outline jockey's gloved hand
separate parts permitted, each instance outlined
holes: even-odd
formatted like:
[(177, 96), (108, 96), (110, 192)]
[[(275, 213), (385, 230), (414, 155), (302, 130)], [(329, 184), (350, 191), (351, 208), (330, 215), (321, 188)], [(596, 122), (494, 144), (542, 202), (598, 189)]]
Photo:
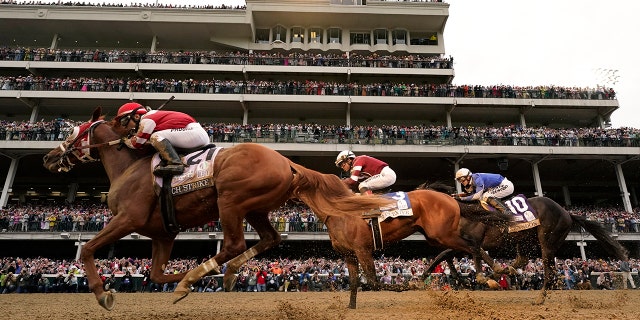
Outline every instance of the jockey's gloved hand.
[(123, 141), (126, 146), (132, 149), (135, 149), (135, 146), (134, 148), (132, 139), (128, 138), (123, 138)]

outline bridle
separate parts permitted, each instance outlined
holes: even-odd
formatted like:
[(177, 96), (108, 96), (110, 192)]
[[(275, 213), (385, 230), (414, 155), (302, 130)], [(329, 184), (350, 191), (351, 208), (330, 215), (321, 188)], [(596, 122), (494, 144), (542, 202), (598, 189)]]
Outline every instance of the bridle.
[[(78, 133), (76, 137), (71, 141), (67, 140), (61, 143), (59, 147), (62, 151), (62, 153), (58, 162), (58, 171), (62, 171), (66, 172), (70, 171), (75, 164), (71, 160), (71, 155), (77, 159), (82, 163), (86, 163), (100, 161), (99, 157), (91, 155), (91, 149), (106, 145), (115, 145), (123, 143), (122, 139), (115, 140), (96, 144), (90, 144), (91, 138), (96, 127), (101, 124), (106, 122), (103, 120), (99, 120), (90, 124), (88, 128)], [(86, 140), (87, 144), (83, 144)]]

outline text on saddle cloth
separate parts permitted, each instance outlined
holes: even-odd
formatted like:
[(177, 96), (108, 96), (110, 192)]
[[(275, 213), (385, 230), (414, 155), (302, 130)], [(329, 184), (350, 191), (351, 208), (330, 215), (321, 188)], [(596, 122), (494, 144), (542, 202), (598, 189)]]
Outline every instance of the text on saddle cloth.
[(396, 218), (402, 216), (412, 216), (413, 214), (412, 207), (408, 195), (404, 192), (400, 191), (386, 194), (383, 196), (396, 200), (395, 204), (383, 207), (380, 208), (381, 214), (379, 218), (380, 221), (383, 221), (388, 218)]
[(514, 216), (514, 221), (509, 228), (509, 233), (516, 232), (524, 230), (538, 226), (540, 224), (537, 213), (528, 201), (527, 197), (521, 194), (518, 194), (503, 202), (510, 210)]
[[(172, 177), (171, 186), (172, 195), (178, 195), (187, 193), (209, 187), (213, 186), (213, 178), (215, 158), (222, 147), (214, 147), (196, 151), (183, 156), (182, 161), (186, 164), (184, 173), (183, 174)], [(158, 194), (164, 178), (154, 175), (155, 186), (156, 193)], [(157, 152), (153, 157), (151, 163), (151, 170), (157, 166), (161, 160)]]

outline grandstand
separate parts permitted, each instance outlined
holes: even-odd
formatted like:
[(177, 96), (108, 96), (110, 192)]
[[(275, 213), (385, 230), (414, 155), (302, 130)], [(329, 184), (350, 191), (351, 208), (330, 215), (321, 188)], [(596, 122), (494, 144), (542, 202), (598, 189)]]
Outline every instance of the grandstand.
[[(42, 78), (59, 80), (18, 89), (0, 84), (0, 118), (4, 126), (13, 122), (64, 121), (86, 121), (95, 107), (100, 105), (110, 118), (121, 104), (131, 100), (156, 108), (172, 96), (176, 98), (165, 108), (187, 112), (203, 123), (254, 127), (323, 126), (322, 135), (287, 129), (244, 132), (235, 140), (215, 141), (220, 147), (247, 142), (263, 143), (299, 163), (320, 172), (340, 174), (333, 164), (338, 151), (346, 149), (384, 159), (398, 172), (397, 190), (410, 190), (426, 180), (453, 182), (453, 173), (463, 165), (477, 172), (501, 172), (514, 182), (517, 192), (530, 196), (545, 195), (565, 205), (615, 205), (630, 213), (638, 205), (640, 148), (636, 129), (632, 137), (623, 129), (609, 127), (611, 114), (620, 107), (611, 88), (598, 89), (545, 87), (518, 88), (491, 84), (455, 84), (454, 57), (446, 55), (444, 33), (450, 4), (438, 1), (330, 0), (248, 0), (243, 8), (196, 8), (80, 6), (0, 4), (0, 18), (6, 31), (0, 34), (0, 78)], [(61, 201), (78, 202), (105, 201), (109, 183), (99, 163), (78, 167), (67, 174), (49, 174), (42, 166), (42, 156), (60, 143), (5, 135), (0, 142), (0, 175), (3, 179), (0, 207), (16, 203)], [(75, 253), (73, 243), (91, 238), (91, 233), (14, 234), (2, 238), (1, 242), (23, 240), (64, 242)], [(176, 250), (195, 241), (206, 246), (220, 241), (221, 233), (181, 233)], [(289, 233), (284, 245), (313, 240), (328, 243), (327, 234)], [(516, 139), (512, 133), (524, 134), (522, 128), (555, 131), (557, 136)], [(352, 132), (341, 138), (334, 128), (377, 128), (372, 138)], [(448, 139), (449, 134), (477, 127), (475, 139)], [(600, 134), (579, 139), (561, 135), (564, 129), (580, 132), (593, 130)], [(640, 238), (637, 234), (621, 234), (618, 239), (637, 249)], [(128, 84), (135, 80), (155, 89), (133, 90)], [(410, 137), (392, 132), (422, 128), (419, 134)], [(340, 95), (318, 87), (350, 87)], [(110, 79), (115, 82), (85, 86), (88, 80)], [(579, 233), (570, 234), (570, 243), (582, 240)], [(210, 82), (201, 90), (194, 89), (193, 83)], [(129, 236), (125, 241), (146, 241), (143, 237)], [(406, 241), (415, 242), (422, 237), (414, 236)], [(258, 236), (249, 232), (248, 242)], [(271, 87), (265, 91), (256, 90), (261, 86)], [(313, 88), (300, 84), (315, 82)], [(438, 133), (425, 137), (428, 130)]]

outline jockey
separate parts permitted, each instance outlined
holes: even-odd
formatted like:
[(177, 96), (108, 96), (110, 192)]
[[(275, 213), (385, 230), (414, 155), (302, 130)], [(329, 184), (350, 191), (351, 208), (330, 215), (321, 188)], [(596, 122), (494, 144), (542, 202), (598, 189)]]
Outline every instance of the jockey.
[(166, 162), (165, 166), (160, 165), (154, 169), (154, 174), (163, 175), (176, 175), (184, 173), (184, 165), (174, 146), (180, 148), (197, 148), (209, 144), (209, 138), (207, 133), (195, 119), (188, 115), (180, 112), (172, 111), (149, 110), (134, 101), (121, 106), (115, 119), (124, 127), (135, 128), (136, 134), (124, 141), (129, 148), (136, 149), (142, 148), (147, 141), (157, 150), (161, 158)]
[(461, 168), (456, 173), (455, 178), (462, 186), (464, 190), (464, 194), (457, 194), (453, 195), (456, 199), (464, 201), (480, 200), (487, 203), (503, 213), (508, 213), (511, 211), (499, 200), (512, 194), (514, 190), (514, 184), (506, 178), (499, 174), (485, 173), (477, 173), (473, 174), (468, 168)]
[[(372, 194), (372, 191), (382, 189), (390, 186), (394, 184), (396, 180), (396, 173), (384, 162), (375, 158), (366, 155), (356, 156), (351, 150), (343, 150), (337, 157), (335, 162), (336, 166), (346, 172), (350, 172), (350, 177), (343, 179), (343, 182), (352, 189), (357, 185), (358, 189), (361, 194)], [(359, 183), (363, 179), (365, 180)]]

